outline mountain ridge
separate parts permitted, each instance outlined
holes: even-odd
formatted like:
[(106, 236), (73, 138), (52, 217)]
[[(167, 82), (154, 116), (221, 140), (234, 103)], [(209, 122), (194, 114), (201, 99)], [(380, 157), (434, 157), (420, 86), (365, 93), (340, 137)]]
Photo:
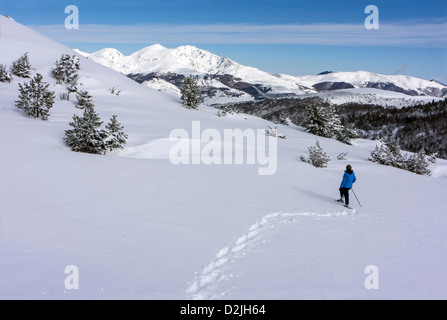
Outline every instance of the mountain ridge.
[(175, 96), (179, 94), (178, 89), (185, 76), (193, 75), (198, 77), (202, 90), (210, 103), (219, 103), (245, 101), (258, 99), (299, 96), (305, 94), (339, 90), (344, 89), (370, 88), (401, 93), (408, 96), (419, 97), (428, 96), (438, 98), (447, 96), (447, 86), (440, 83), (406, 75), (386, 75), (365, 71), (348, 72), (344, 71), (326, 71), (316, 75), (295, 76), (281, 73), (271, 74), (256, 68), (240, 64), (226, 57), (221, 57), (211, 52), (189, 45), (169, 49), (159, 44), (153, 44), (126, 56), (114, 48), (105, 48), (90, 54), (77, 51), (88, 58), (123, 74), (145, 85)]

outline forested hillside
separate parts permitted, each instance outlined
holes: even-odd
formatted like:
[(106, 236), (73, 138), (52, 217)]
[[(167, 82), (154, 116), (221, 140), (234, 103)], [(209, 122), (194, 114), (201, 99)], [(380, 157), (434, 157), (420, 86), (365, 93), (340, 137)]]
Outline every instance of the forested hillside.
[[(336, 106), (337, 111), (342, 119), (342, 123), (348, 127), (357, 129), (359, 137), (370, 139), (381, 139), (379, 138), (398, 140), (402, 148), (407, 151), (416, 152), (423, 149), (428, 153), (438, 153), (438, 157), (447, 159), (447, 99), (441, 101), (401, 108), (385, 107), (376, 105), (352, 103)], [(227, 105), (222, 109), (250, 114), (278, 123), (285, 123), (286, 118), (296, 125), (302, 125), (305, 118), (305, 111), (306, 105), (319, 98), (295, 99), (285, 98), (287, 99), (270, 99), (261, 101)], [(322, 102), (328, 107), (328, 102)]]

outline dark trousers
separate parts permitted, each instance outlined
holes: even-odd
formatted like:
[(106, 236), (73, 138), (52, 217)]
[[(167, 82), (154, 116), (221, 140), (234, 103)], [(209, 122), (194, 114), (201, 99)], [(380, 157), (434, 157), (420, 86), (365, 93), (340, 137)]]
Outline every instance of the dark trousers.
[(349, 205), (349, 190), (351, 189), (345, 188), (340, 188), (340, 197), (343, 198), (344, 196), (345, 200), (345, 204), (348, 205)]

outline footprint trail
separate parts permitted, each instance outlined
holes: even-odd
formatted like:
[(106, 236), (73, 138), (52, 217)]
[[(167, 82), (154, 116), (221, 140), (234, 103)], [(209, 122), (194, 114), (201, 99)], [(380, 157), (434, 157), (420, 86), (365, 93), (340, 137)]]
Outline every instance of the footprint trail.
[(229, 289), (218, 289), (218, 284), (237, 276), (237, 272), (231, 272), (230, 264), (234, 265), (235, 259), (242, 258), (247, 254), (247, 247), (259, 239), (259, 235), (264, 231), (275, 227), (275, 225), (282, 223), (295, 223), (299, 217), (311, 217), (324, 218), (354, 216), (356, 212), (355, 209), (349, 212), (345, 210), (341, 212), (331, 213), (311, 213), (307, 212), (303, 213), (273, 213), (263, 216), (260, 220), (249, 227), (247, 232), (238, 238), (232, 245), (221, 248), (211, 262), (196, 273), (195, 279), (188, 286), (186, 291), (188, 300), (206, 300), (221, 299), (225, 297)]

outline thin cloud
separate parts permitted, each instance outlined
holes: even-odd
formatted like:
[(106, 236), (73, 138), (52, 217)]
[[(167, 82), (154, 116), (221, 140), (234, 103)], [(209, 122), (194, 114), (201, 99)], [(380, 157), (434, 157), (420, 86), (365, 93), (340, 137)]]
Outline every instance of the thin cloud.
[(406, 73), (409, 68), (409, 65), (403, 65), (397, 69), (394, 73), (396, 75), (401, 75)]
[(54, 39), (62, 42), (79, 43), (140, 43), (144, 44), (155, 43), (251, 44), (299, 44), (322, 45), (373, 46), (409, 46), (424, 47), (447, 48), (447, 22), (417, 23), (393, 23), (381, 24), (379, 30), (368, 30), (361, 24), (337, 24), (277, 25), (225, 24), (201, 25), (81, 25), (79, 30), (66, 30), (63, 25), (33, 26), (34, 29)]

